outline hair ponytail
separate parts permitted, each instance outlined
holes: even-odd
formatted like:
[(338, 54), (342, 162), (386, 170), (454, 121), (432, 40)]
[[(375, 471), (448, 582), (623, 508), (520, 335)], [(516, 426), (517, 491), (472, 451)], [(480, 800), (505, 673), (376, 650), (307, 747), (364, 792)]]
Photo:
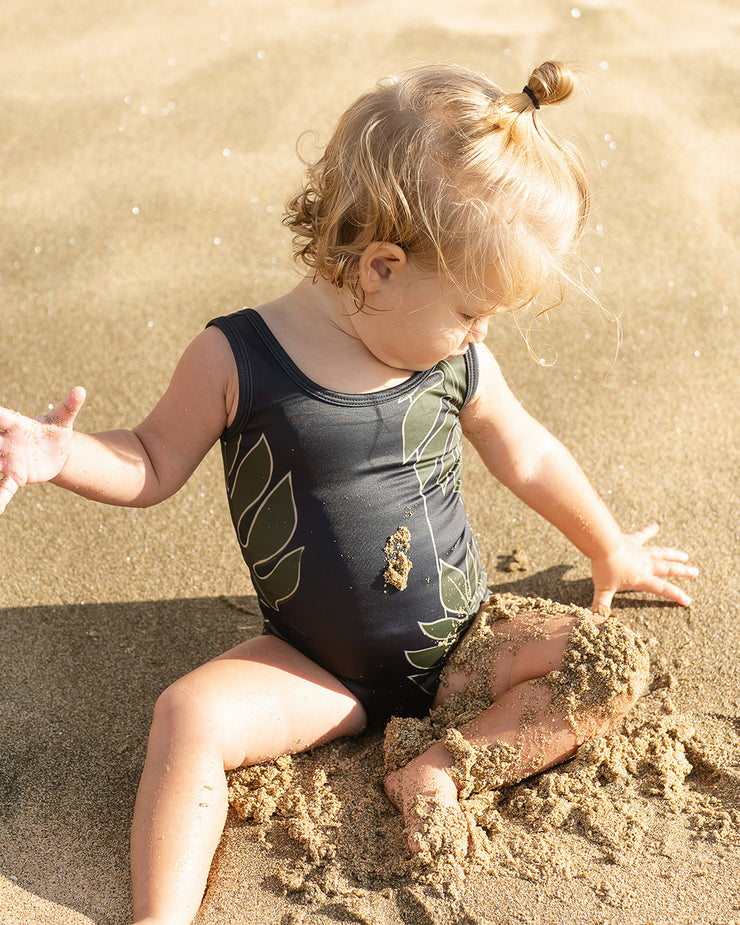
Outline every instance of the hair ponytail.
[(546, 61), (533, 70), (527, 82), (527, 86), (539, 102), (540, 106), (560, 103), (570, 97), (577, 85), (577, 78), (575, 72), (567, 66), (561, 63), (553, 61)]
[(504, 93), (492, 102), (493, 111), (491, 121), (495, 128), (504, 128), (510, 117), (515, 117), (524, 113), (533, 113), (543, 106), (557, 104), (568, 99), (576, 88), (578, 81), (575, 71), (563, 63), (547, 60), (532, 71), (521, 93)]

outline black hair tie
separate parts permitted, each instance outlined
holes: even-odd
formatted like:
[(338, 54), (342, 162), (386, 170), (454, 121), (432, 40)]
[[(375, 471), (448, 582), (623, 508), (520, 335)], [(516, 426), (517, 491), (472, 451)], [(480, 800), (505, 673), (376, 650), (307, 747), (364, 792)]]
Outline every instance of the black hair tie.
[(525, 85), (522, 91), (524, 93), (528, 96), (534, 105), (535, 109), (540, 110), (540, 103), (536, 95), (529, 85)]

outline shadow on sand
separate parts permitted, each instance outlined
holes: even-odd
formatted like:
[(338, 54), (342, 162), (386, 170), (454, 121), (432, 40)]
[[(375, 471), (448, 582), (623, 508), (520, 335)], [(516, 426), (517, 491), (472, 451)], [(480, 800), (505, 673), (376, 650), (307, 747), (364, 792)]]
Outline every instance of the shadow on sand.
[[(103, 924), (120, 921), (112, 911), (128, 905), (128, 835), (134, 799), (144, 758), (151, 713), (157, 696), (168, 684), (198, 665), (260, 631), (261, 623), (256, 597), (243, 597), (15, 608), (0, 611), (0, 807), (1, 873), (36, 896), (75, 909)], [(555, 566), (544, 571), (507, 578), (500, 572), (492, 574), (492, 591), (551, 598), (589, 606), (592, 586), (586, 579), (567, 581), (568, 566)], [(624, 606), (640, 607), (643, 602), (631, 595)], [(645, 606), (662, 606), (652, 599)]]
[(152, 709), (158, 695), (172, 680), (261, 630), (255, 598), (212, 598), (87, 605), (15, 608), (0, 610), (0, 872), (29, 893), (77, 910), (103, 924), (119, 921), (110, 911), (128, 906), (128, 837), (133, 804), (144, 757)]

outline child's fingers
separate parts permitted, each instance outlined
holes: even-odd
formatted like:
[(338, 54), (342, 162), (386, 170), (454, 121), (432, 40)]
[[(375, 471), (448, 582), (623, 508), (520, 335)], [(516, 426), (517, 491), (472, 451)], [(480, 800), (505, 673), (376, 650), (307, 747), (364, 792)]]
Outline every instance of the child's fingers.
[(679, 563), (686, 563), (689, 558), (689, 554), (680, 550), (670, 548), (668, 549), (660, 549), (660, 555), (664, 560)]
[(683, 560), (674, 560), (663, 558), (655, 558), (653, 565), (653, 574), (657, 576), (666, 577), (680, 577), (693, 578), (698, 576), (698, 570), (696, 567), (687, 565)]
[(676, 548), (651, 546), (646, 551), (655, 559), (659, 559), (668, 561), (685, 562), (689, 559), (689, 554), (682, 550)]
[(656, 550), (651, 550), (651, 558), (644, 563), (646, 567), (641, 574), (623, 577), (614, 588), (596, 588), (591, 608), (594, 612), (603, 607), (610, 608), (613, 597), (617, 590), (628, 591), (643, 591), (657, 595), (684, 606), (689, 606), (691, 602), (689, 595), (666, 579), (671, 578), (695, 578), (698, 574), (698, 569), (685, 563), (683, 553), (675, 560), (658, 555)]
[(690, 607), (691, 601), (691, 597), (681, 589), (664, 579), (656, 576), (644, 581), (637, 590), (646, 591), (672, 601), (682, 606)]
[(17, 489), (17, 485), (14, 481), (7, 477), (4, 473), (0, 472), (0, 515), (2, 514), (15, 493)]
[(592, 612), (597, 612), (603, 610), (607, 612), (610, 610), (612, 601), (615, 591), (615, 589), (596, 589), (594, 595), (591, 607)]
[(63, 427), (71, 427), (85, 400), (86, 394), (84, 388), (77, 386), (72, 389), (62, 402), (57, 405), (56, 408), (43, 417), (43, 420), (48, 423)]

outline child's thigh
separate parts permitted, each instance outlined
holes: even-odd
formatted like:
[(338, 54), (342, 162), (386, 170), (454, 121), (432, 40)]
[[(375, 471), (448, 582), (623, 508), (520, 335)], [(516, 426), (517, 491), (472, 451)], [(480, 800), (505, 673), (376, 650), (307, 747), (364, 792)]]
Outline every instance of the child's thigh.
[[(482, 634), (477, 619), (471, 627), (446, 667), (435, 705), (467, 687), (471, 681), (478, 680), (482, 671), (488, 672), (491, 696), (494, 700), (520, 683), (544, 677), (561, 666), (577, 618), (577, 614), (561, 613), (552, 614), (533, 609), (521, 611), (512, 618), (498, 621)], [(594, 622), (599, 623), (603, 619), (594, 614)]]
[(358, 733), (366, 724), (365, 711), (361, 704), (335, 677), (285, 642), (273, 636), (265, 635), (251, 639), (196, 669), (173, 684), (160, 698), (159, 708), (181, 727), (192, 728), (194, 735), (206, 736), (222, 753), (225, 768), (232, 768), (307, 749), (340, 736)]
[[(494, 633), (500, 640), (491, 653), (490, 676), (492, 695), (494, 699), (522, 682), (543, 678), (551, 672), (560, 668), (578, 617), (574, 614), (561, 613), (551, 614), (533, 610), (519, 613), (511, 621), (507, 621)], [(597, 616), (593, 622), (600, 623), (602, 618)]]

